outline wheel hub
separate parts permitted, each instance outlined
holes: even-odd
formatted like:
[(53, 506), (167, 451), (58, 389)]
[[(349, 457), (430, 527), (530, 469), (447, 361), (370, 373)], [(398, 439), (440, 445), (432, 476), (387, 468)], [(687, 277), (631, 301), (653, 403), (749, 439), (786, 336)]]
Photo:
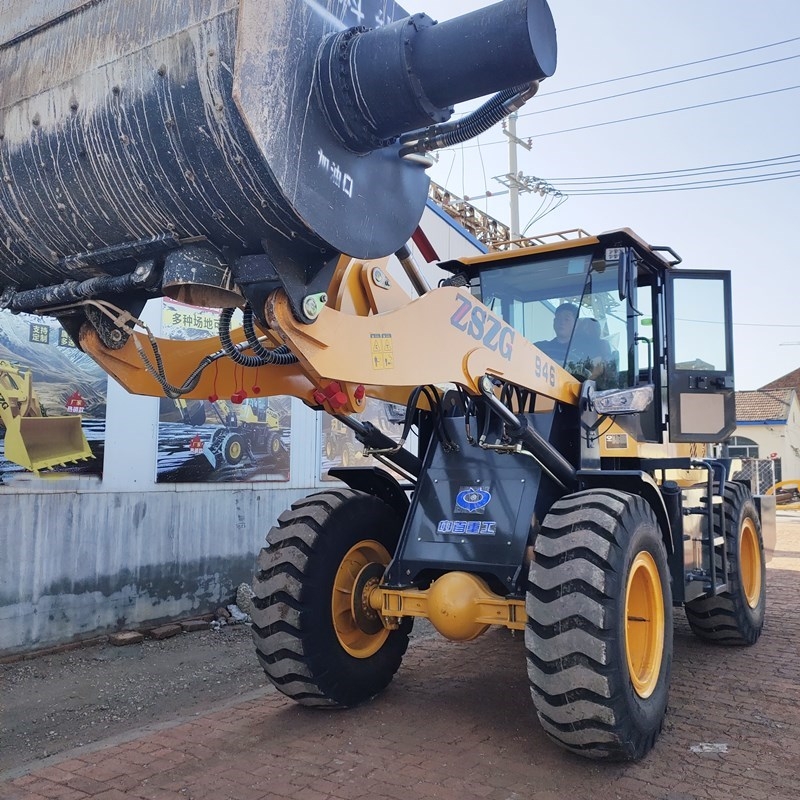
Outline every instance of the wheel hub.
[(628, 669), (633, 688), (640, 697), (647, 698), (653, 693), (658, 683), (664, 647), (665, 610), (660, 576), (653, 556), (648, 551), (640, 551), (634, 559), (628, 577), (625, 604), (625, 640)]
[(761, 553), (759, 545), (758, 534), (753, 520), (745, 517), (740, 534), (739, 563), (743, 591), (747, 602), (750, 608), (755, 609), (759, 604), (762, 586), (762, 574)]
[(369, 606), (369, 594), (372, 587), (377, 586), (390, 560), (389, 552), (379, 543), (373, 540), (362, 540), (352, 547), (343, 558), (334, 580), (331, 602), (334, 629), (340, 644), (347, 653), (356, 658), (367, 658), (376, 653), (384, 644), (390, 631), (384, 627), (378, 613)]
[(372, 590), (378, 587), (385, 571), (384, 565), (372, 562), (366, 565), (357, 576), (353, 589), (351, 600), (351, 610), (355, 623), (359, 629), (368, 634), (377, 634), (384, 628), (381, 618), (377, 611), (370, 606), (369, 597)]

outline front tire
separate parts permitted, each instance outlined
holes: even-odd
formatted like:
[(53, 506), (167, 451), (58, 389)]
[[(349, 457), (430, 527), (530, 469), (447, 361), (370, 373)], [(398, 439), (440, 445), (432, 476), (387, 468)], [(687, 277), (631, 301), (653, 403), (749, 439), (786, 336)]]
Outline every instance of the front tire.
[(344, 489), (316, 494), (294, 503), (270, 531), (259, 558), (259, 571), (254, 580), (253, 634), (258, 656), (268, 677), (279, 691), (303, 705), (348, 708), (371, 698), (388, 686), (399, 666), (408, 644), (412, 620), (407, 617), (395, 631), (384, 628), (379, 616), (362, 601), (361, 589), (365, 582), (375, 586), (398, 544), (402, 520), (386, 503), (370, 495)]
[[(723, 503), (728, 560), (727, 591), (715, 596), (696, 599), (685, 604), (687, 619), (693, 632), (701, 639), (721, 644), (753, 645), (759, 637), (764, 623), (766, 599), (766, 573), (760, 519), (748, 486), (737, 482), (725, 482)], [(715, 514), (714, 537), (720, 535), (721, 531), (719, 516)], [(723, 570), (721, 556), (716, 554), (717, 575)]]
[(235, 466), (241, 462), (245, 453), (245, 445), (243, 437), (237, 433), (230, 433), (225, 438), (221, 446), (222, 457), (229, 466)]
[(534, 543), (535, 556), (530, 568), (526, 607), (528, 617), (525, 640), (532, 697), (543, 729), (559, 745), (584, 757), (625, 761), (641, 759), (652, 747), (661, 730), (666, 712), (672, 654), (672, 601), (666, 551), (655, 515), (643, 498), (614, 490), (589, 490), (564, 497), (552, 506)]

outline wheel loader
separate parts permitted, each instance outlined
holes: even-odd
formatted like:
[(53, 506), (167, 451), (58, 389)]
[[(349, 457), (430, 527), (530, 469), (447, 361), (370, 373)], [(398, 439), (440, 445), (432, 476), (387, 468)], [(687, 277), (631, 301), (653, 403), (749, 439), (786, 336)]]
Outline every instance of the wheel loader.
[(214, 470), (223, 464), (230, 466), (237, 466), (246, 458), (253, 460), (266, 457), (273, 459), (279, 458), (285, 451), (282, 437), (286, 429), (282, 427), (279, 414), (273, 409), (253, 399), (245, 399), (238, 403), (232, 403), (218, 399), (211, 406), (219, 421), (221, 426), (214, 431), (210, 441), (203, 449), (203, 453)]
[[(0, 46), (0, 203), (2, 308), (53, 315), (103, 368), (131, 392), (189, 399), (231, 394), (256, 374), (265, 394), (293, 395), (352, 429), (368, 453), (403, 477), (377, 467), (334, 470), (341, 484), (293, 504), (269, 531), (254, 580), (253, 631), (258, 658), (274, 686), (303, 706), (354, 707), (386, 688), (401, 665), (415, 618), (426, 618), (445, 638), (469, 642), (493, 625), (523, 632), (532, 700), (541, 726), (556, 744), (592, 759), (634, 760), (651, 750), (665, 720), (672, 658), (674, 609), (682, 606), (696, 636), (715, 644), (752, 645), (763, 629), (766, 587), (764, 538), (774, 534), (774, 506), (729, 477), (723, 443), (734, 428), (730, 274), (683, 269), (670, 247), (650, 245), (626, 228), (596, 235), (563, 232), (539, 245), (440, 263), (448, 277), (432, 289), (410, 251), (426, 201), (431, 152), (469, 140), (520, 107), (556, 69), (555, 25), (545, 0), (505, 0), (440, 24), (384, 0), (272, 0), (40, 2), (7, 1)], [(145, 300), (160, 296), (223, 309), (218, 341), (161, 341), (138, 319)], [(369, 397), (406, 409), (394, 438), (358, 417)], [(454, 104), (488, 96), (473, 112), (454, 120)], [(230, 317), (242, 308), (243, 328), (231, 330)], [(709, 671), (722, 653), (709, 651)], [(417, 452), (404, 447), (415, 432)]]
[(4, 429), (3, 435), (4, 455), (6, 459), (35, 473), (95, 458), (83, 432), (80, 415), (47, 415), (33, 387), (31, 370), (25, 371), (8, 361), (0, 359), (0, 423)]

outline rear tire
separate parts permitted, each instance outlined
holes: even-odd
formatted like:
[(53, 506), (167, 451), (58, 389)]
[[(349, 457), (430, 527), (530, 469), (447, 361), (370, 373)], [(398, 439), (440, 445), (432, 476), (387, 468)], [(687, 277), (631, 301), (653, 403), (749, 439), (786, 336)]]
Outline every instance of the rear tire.
[(284, 694), (305, 706), (350, 707), (369, 699), (389, 685), (407, 648), (412, 621), (407, 617), (395, 631), (384, 628), (377, 613), (353, 600), (357, 579), (369, 575), (374, 585), (397, 547), (402, 521), (391, 507), (376, 497), (345, 489), (316, 494), (296, 502), (279, 519), (267, 536), (267, 546), (259, 553), (259, 571), (254, 580), (253, 635), (259, 659), (270, 681)]
[[(685, 604), (686, 615), (692, 631), (701, 639), (721, 644), (753, 645), (759, 637), (764, 624), (766, 597), (766, 573), (760, 519), (748, 486), (737, 482), (726, 482), (724, 489), (724, 501), (725, 527), (728, 557), (727, 591), (716, 596), (697, 599)], [(713, 535), (717, 536), (721, 532), (719, 519), (716, 515)], [(719, 572), (722, 568), (722, 558), (717, 555), (716, 566)]]
[(662, 728), (667, 704), (672, 653), (672, 600), (666, 551), (655, 515), (643, 498), (614, 490), (589, 490), (568, 496), (553, 504), (534, 543), (535, 556), (530, 568), (526, 607), (528, 617), (525, 640), (532, 697), (543, 729), (558, 745), (588, 758), (628, 761), (642, 758), (652, 747)]
[(268, 434), (267, 443), (267, 448), (270, 455), (275, 458), (279, 456), (283, 448), (282, 443), (281, 435), (280, 431), (272, 431)]

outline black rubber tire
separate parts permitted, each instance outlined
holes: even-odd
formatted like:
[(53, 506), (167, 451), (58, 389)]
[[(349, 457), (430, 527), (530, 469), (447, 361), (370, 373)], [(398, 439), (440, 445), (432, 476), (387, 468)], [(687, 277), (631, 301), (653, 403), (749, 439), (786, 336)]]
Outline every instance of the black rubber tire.
[(268, 435), (267, 446), (269, 455), (276, 457), (280, 454), (283, 448), (280, 431), (271, 431)]
[(237, 433), (229, 433), (222, 443), (221, 449), (221, 453), (224, 460), (229, 466), (235, 466), (241, 462), (245, 454), (245, 443), (243, 437)]
[[(728, 556), (727, 592), (711, 597), (696, 599), (685, 604), (685, 612), (692, 631), (701, 639), (719, 644), (734, 645), (752, 645), (758, 640), (764, 624), (766, 601), (766, 572), (760, 518), (750, 491), (745, 484), (737, 482), (725, 482), (724, 495), (725, 528)], [(753, 607), (748, 603), (740, 563), (740, 548), (742, 535), (746, 525), (752, 525), (758, 541), (760, 584), (757, 601)], [(718, 515), (715, 520), (714, 536), (719, 535), (720, 525)], [(717, 555), (716, 565), (718, 570), (722, 569), (721, 556)]]
[(222, 444), (227, 434), (226, 428), (218, 428), (212, 433), (211, 441), (208, 448), (216, 455), (221, 455), (222, 451)]
[(342, 467), (348, 467), (353, 466), (357, 458), (358, 448), (353, 442), (347, 441), (342, 449)]
[(335, 576), (346, 554), (361, 541), (375, 540), (393, 554), (399, 538), (402, 520), (391, 507), (376, 497), (346, 489), (337, 489), (313, 495), (296, 502), (279, 519), (267, 536), (267, 546), (261, 551), (254, 583), (252, 628), (257, 654), (270, 681), (284, 694), (304, 706), (351, 707), (372, 698), (389, 684), (400, 665), (408, 644), (413, 619), (405, 618), (398, 629), (391, 631), (379, 650), (367, 658), (354, 657), (343, 647), (334, 628), (331, 601)]
[[(673, 627), (671, 590), (666, 551), (655, 515), (643, 498), (614, 490), (588, 490), (564, 497), (552, 506), (534, 543), (535, 555), (530, 567), (526, 606), (528, 620), (524, 636), (533, 701), (545, 732), (560, 746), (588, 758), (628, 761), (640, 759), (651, 749), (661, 731), (666, 712), (672, 656)], [(634, 687), (627, 659), (626, 591), (635, 558), (647, 558), (654, 571), (653, 596), (661, 598), (663, 613), (663, 643), (660, 660), (654, 656), (649, 697), (641, 697)]]

